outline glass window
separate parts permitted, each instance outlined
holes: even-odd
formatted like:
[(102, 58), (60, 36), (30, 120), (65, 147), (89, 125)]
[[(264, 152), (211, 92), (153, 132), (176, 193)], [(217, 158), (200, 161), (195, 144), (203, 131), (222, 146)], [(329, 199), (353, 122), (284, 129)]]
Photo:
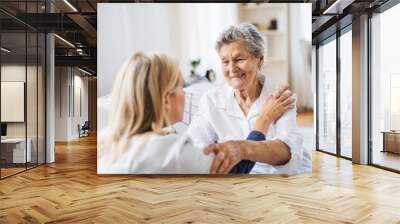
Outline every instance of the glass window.
[(27, 32), (27, 78), (26, 82), (27, 88), (27, 97), (26, 101), (27, 107), (26, 106), (27, 114), (27, 140), (31, 151), (30, 156), (31, 157), (27, 165), (28, 169), (37, 165), (37, 159), (38, 155), (37, 152), (38, 146), (37, 141), (38, 123), (37, 116), (38, 118), (37, 107), (38, 104), (37, 99), (38, 95), (37, 94), (38, 90), (37, 87), (38, 65), (37, 67), (38, 59), (37, 55), (38, 53), (38, 47), (37, 49), (38, 41), (38, 37), (36, 32)]
[(26, 140), (26, 120), (25, 115), (26, 109), (25, 102), (27, 65), (26, 67), (26, 32), (2, 32), (1, 37), (1, 104), (0, 108), (1, 112), (1, 124), (2, 134), (0, 150), (1, 150), (1, 175), (4, 177), (26, 170), (26, 162), (30, 162), (31, 157), (30, 142)]
[(335, 39), (325, 44), (319, 46), (318, 51), (318, 120), (318, 149), (325, 151), (332, 153), (336, 153), (336, 41)]
[[(46, 54), (45, 49), (45, 35), (37, 30), (28, 27), (19, 21), (11, 17), (0, 12), (0, 17), (7, 20), (7, 23), (0, 23), (0, 37), (1, 55), (0, 59), (1, 73), (0, 79), (1, 83), (1, 104), (0, 108), (1, 114), (1, 129), (2, 137), (0, 147), (0, 178), (6, 177), (36, 166), (45, 162), (45, 65)], [(39, 1), (27, 2), (20, 1), (16, 2), (0, 3), (0, 6), (15, 10), (15, 12), (22, 13), (26, 12), (31, 13), (42, 12), (39, 6)], [(45, 1), (41, 1), (42, 7)]]
[(400, 5), (397, 5), (380, 14), (374, 15), (371, 20), (372, 26), (372, 66), (371, 89), (372, 87), (371, 111), (372, 163), (378, 165), (393, 169), (400, 170), (400, 102), (399, 98), (400, 94), (400, 65), (398, 57), (400, 50), (400, 32), (396, 28), (400, 19)]
[[(43, 82), (42, 72), (44, 49), (44, 35), (33, 29), (27, 29), (27, 101), (27, 141), (30, 142), (31, 154), (31, 159), (27, 166), (29, 168), (36, 166), (44, 161), (43, 156), (44, 150), (43, 138), (41, 138), (43, 132), (42, 128), (43, 124), (39, 125), (39, 121), (44, 122), (43, 115), (44, 111), (42, 107), (44, 102), (44, 98), (43, 94), (45, 86), (39, 82)], [(39, 13), (43, 11), (43, 2), (35, 1), (33, 2), (27, 2), (27, 13)], [(37, 17), (32, 17), (31, 20), (37, 19)], [(39, 21), (32, 21), (33, 23), (37, 23)], [(43, 100), (39, 98), (43, 96)], [(43, 119), (39, 119), (40, 116)]]
[(46, 87), (45, 82), (46, 81), (45, 76), (46, 55), (45, 48), (46, 43), (45, 34), (39, 32), (38, 37), (38, 74), (37, 78), (38, 86), (37, 85), (38, 93), (38, 121), (38, 156), (37, 160), (39, 165), (45, 163), (45, 125), (45, 92), (46, 94), (45, 87)]
[(352, 157), (352, 34), (351, 30), (341, 35), (340, 40), (340, 120), (341, 122), (340, 127), (341, 127), (340, 131), (341, 136), (340, 140), (341, 144), (340, 151), (341, 149), (341, 155), (350, 158)]

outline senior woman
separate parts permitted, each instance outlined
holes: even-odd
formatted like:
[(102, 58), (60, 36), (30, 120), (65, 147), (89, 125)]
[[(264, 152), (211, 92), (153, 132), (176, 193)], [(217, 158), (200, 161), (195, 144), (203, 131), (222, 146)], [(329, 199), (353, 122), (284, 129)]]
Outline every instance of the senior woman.
[(250, 173), (267, 174), (293, 174), (301, 172), (303, 160), (302, 143), (302, 135), (297, 131), (296, 118), (296, 108), (294, 107), (278, 118), (274, 118), (266, 116), (262, 117), (268, 125), (265, 131), (266, 141), (237, 141), (245, 138), (254, 127), (255, 122), (261, 113), (262, 105), (271, 97), (276, 97), (279, 88), (259, 72), (263, 66), (266, 44), (264, 38), (260, 32), (251, 24), (244, 23), (236, 26), (232, 26), (221, 34), (216, 43), (216, 49), (221, 60), (222, 70), (226, 83), (221, 87), (206, 92), (201, 98), (198, 113), (188, 129), (188, 133), (196, 144), (201, 147), (208, 147), (203, 151), (207, 154), (216, 153), (211, 169), (211, 173), (228, 173), (235, 165), (244, 160), (256, 162)]

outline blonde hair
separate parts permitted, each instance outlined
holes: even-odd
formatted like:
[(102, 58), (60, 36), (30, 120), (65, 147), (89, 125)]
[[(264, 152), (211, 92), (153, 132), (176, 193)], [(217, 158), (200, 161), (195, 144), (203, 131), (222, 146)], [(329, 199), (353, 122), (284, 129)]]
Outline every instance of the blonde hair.
[(150, 132), (162, 134), (164, 128), (169, 124), (165, 112), (164, 100), (167, 94), (171, 92), (178, 86), (180, 74), (179, 67), (173, 59), (163, 54), (154, 53), (146, 55), (140, 51), (131, 57), (124, 65), (116, 78), (112, 92), (112, 104), (109, 116), (109, 122), (106, 139), (105, 146), (110, 150), (123, 150), (133, 136)]

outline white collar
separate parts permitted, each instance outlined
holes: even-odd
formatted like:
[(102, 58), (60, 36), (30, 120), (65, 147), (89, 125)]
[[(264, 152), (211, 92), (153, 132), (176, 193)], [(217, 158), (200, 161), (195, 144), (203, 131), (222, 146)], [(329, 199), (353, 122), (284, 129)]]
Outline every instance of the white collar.
[[(240, 118), (244, 118), (244, 115), (235, 98), (234, 93), (234, 89), (226, 83), (222, 86), (222, 91), (220, 95), (219, 103), (217, 103), (217, 106), (226, 111), (228, 115), (234, 116)], [(247, 115), (246, 119), (249, 119), (255, 116), (258, 116), (260, 108), (268, 97), (274, 93), (275, 89), (273, 84), (270, 80), (266, 81), (268, 79), (263, 75), (258, 75), (257, 79), (258, 79), (263, 85), (260, 95), (251, 107), (249, 112)]]

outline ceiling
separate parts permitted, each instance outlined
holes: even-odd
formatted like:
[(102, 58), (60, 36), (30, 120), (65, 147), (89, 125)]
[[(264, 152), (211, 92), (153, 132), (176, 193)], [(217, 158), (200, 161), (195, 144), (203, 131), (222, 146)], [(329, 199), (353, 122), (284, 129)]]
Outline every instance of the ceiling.
[[(128, 0), (124, 1), (114, 0), (47, 0), (47, 7), (45, 0), (29, 0), (25, 1), (11, 0), (1, 0), (0, 5), (0, 19), (2, 32), (10, 32), (15, 34), (7, 34), (5, 38), (10, 38), (15, 41), (15, 45), (22, 44), (21, 39), (17, 33), (23, 31), (27, 28), (41, 32), (55, 32), (60, 38), (55, 38), (56, 51), (56, 65), (82, 66), (96, 73), (97, 41), (97, 3), (138, 2), (153, 2), (149, 1)], [(357, 16), (361, 13), (378, 7), (388, 0), (308, 0), (302, 1), (294, 0), (290, 1), (274, 0), (270, 0), (271, 3), (275, 2), (312, 3), (312, 27), (313, 43), (316, 43), (330, 35), (336, 31), (337, 27), (345, 26), (351, 23), (352, 17)], [(167, 1), (155, 1), (158, 2), (169, 2)], [(207, 0), (203, 2), (213, 2)], [(62, 40), (66, 40), (69, 44)]]
[(363, 13), (374, 12), (381, 6), (390, 0), (328, 0), (324, 1), (318, 0), (312, 0), (313, 15), (312, 18), (312, 28), (313, 44), (316, 44), (334, 34), (339, 30), (351, 24), (354, 17), (357, 17)]

